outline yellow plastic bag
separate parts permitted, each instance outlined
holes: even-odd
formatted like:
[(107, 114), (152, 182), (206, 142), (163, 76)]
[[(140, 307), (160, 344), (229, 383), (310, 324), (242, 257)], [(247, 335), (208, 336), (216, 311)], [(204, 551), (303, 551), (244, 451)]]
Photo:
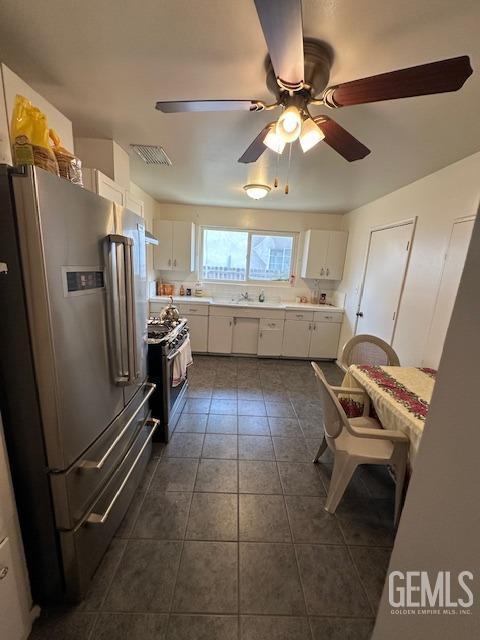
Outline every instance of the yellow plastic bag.
[(58, 165), (60, 176), (78, 185), (83, 186), (81, 163), (81, 160), (62, 146), (61, 141), (57, 133), (52, 129), (50, 129), (49, 134), (53, 145), (53, 149)]
[(13, 160), (15, 165), (34, 165), (59, 176), (57, 160), (49, 144), (49, 132), (46, 117), (42, 112), (23, 96), (17, 95), (12, 116), (11, 135), (12, 140)]

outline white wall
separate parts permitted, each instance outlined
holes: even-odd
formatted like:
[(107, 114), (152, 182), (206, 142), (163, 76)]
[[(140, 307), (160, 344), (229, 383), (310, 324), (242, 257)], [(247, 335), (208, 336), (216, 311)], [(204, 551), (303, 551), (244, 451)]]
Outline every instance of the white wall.
[(479, 573), (480, 569), (480, 511), (478, 507), (480, 431), (479, 425), (480, 407), (478, 364), (480, 360), (480, 298), (479, 293), (480, 253), (480, 219), (477, 219), (448, 332), (430, 408), (392, 554), (389, 571), (397, 570), (428, 571), (430, 583), (434, 583), (438, 571), (450, 571), (455, 585), (459, 571), (468, 570), (474, 574), (474, 604), (468, 615), (393, 615), (388, 600), (388, 585), (384, 591), (372, 640), (402, 640), (410, 638), (471, 640), (480, 637)]
[[(327, 214), (266, 210), (246, 208), (233, 208), (162, 203), (157, 202), (155, 215), (160, 219), (190, 221), (198, 225), (206, 225), (258, 230), (288, 231), (297, 232), (298, 236), (296, 273), (297, 277), (296, 286), (253, 286), (242, 284), (242, 290), (248, 289), (254, 297), (260, 289), (264, 289), (267, 298), (279, 298), (283, 300), (294, 300), (296, 296), (302, 295), (311, 296), (314, 282), (304, 280), (299, 277), (304, 240), (304, 232), (308, 229), (342, 229), (342, 216), (334, 214)], [(166, 281), (189, 286), (198, 279), (197, 271), (191, 274), (173, 274), (169, 272), (156, 272), (157, 277), (163, 276)], [(230, 294), (237, 284), (208, 284), (204, 287), (207, 292), (218, 296)], [(336, 288), (336, 284), (324, 280), (320, 289), (330, 295), (332, 289)]]
[(424, 349), (429, 332), (442, 271), (443, 262), (453, 222), (458, 218), (476, 213), (480, 191), (480, 152), (460, 161), (349, 213), (343, 219), (343, 228), (350, 232), (344, 276), (338, 290), (346, 294), (346, 312), (340, 340), (340, 348), (353, 334), (370, 228), (417, 216), (417, 225), (393, 343), (403, 365), (434, 365), (424, 358)]

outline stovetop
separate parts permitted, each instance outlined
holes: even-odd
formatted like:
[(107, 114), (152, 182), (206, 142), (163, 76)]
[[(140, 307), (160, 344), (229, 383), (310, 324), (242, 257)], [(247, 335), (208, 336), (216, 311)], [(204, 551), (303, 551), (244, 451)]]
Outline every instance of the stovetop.
[(182, 318), (175, 322), (166, 324), (160, 318), (152, 316), (147, 320), (148, 336), (148, 344), (170, 344), (175, 342), (178, 343), (178, 338), (182, 335), (188, 333), (187, 323), (186, 319)]

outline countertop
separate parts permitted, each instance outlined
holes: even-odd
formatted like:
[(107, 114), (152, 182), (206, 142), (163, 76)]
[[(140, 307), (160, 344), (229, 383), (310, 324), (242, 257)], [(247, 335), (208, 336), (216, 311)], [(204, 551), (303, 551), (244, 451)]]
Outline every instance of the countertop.
[[(242, 307), (245, 308), (260, 308), (267, 309), (290, 310), (321, 311), (325, 311), (342, 313), (345, 309), (327, 304), (293, 303), (295, 302), (265, 302), (263, 303), (256, 301), (244, 303), (240, 302), (235, 302), (230, 299), (214, 298), (210, 297), (180, 296), (173, 296), (173, 302), (176, 304), (204, 304), (214, 306), (220, 306), (236, 308)], [(169, 296), (153, 296), (148, 299), (151, 302), (163, 303), (168, 304), (169, 300)]]

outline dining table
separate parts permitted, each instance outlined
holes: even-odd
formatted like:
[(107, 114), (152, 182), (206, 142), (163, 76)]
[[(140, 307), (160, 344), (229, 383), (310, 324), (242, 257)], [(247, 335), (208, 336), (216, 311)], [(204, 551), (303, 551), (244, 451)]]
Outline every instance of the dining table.
[[(410, 441), (409, 456), (409, 465), (412, 469), (421, 439), (436, 379), (436, 370), (424, 367), (402, 366), (384, 366), (362, 365), (356, 364), (349, 367), (346, 373), (341, 386), (345, 388), (360, 388), (364, 390), (370, 401), (370, 415), (377, 417), (383, 428), (401, 431), (407, 435)], [(364, 401), (360, 395), (339, 394), (339, 400), (346, 412), (348, 417), (354, 417), (362, 415), (364, 410)]]

